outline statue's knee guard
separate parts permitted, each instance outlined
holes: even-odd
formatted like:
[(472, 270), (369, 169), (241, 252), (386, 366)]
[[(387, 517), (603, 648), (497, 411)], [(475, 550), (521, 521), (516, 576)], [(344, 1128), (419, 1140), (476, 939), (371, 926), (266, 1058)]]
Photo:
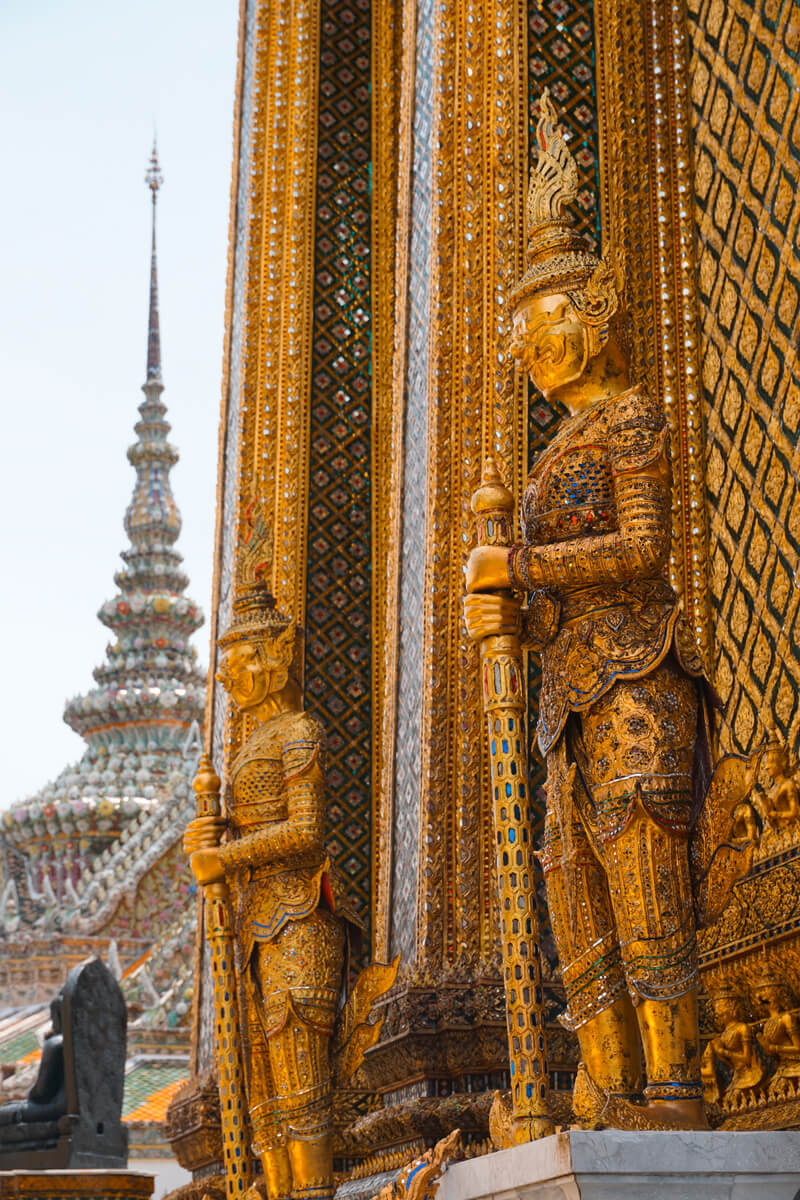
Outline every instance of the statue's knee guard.
[(250, 1108), (249, 1112), (252, 1135), (252, 1151), (256, 1156), (261, 1157), (269, 1152), (285, 1146), (285, 1141), (276, 1099), (272, 1098)]
[(619, 946), (613, 930), (583, 950), (569, 962), (562, 965), (562, 979), (567, 1001), (567, 1008), (560, 1018), (561, 1025), (576, 1032), (585, 1024), (600, 1013), (611, 1007), (626, 990), (626, 980)]
[[(698, 986), (696, 931), (686, 839), (679, 833), (664, 828), (645, 812), (635, 813), (626, 829), (602, 848), (612, 892), (623, 964), (632, 1000), (636, 1006), (641, 1000), (669, 1001), (684, 995)], [(659, 883), (654, 888), (640, 865), (647, 862)]]
[(332, 1132), (332, 1089), (329, 1080), (325, 1082), (308, 1087), (291, 1096), (282, 1097), (280, 1101), (280, 1123), (287, 1139), (297, 1141), (317, 1141), (325, 1138)]
[(567, 1008), (561, 1019), (562, 1024), (573, 1031), (611, 1005), (626, 990), (611, 902), (607, 889), (605, 873), (587, 838), (582, 822), (572, 815), (560, 824), (555, 815), (549, 811), (546, 817), (540, 859), (544, 876), (551, 923), (561, 966), (561, 973), (567, 999)]

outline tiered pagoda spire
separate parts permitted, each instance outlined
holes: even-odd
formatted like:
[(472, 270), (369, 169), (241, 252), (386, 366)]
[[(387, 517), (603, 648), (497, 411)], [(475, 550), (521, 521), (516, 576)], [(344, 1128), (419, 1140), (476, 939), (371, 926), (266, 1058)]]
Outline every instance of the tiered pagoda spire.
[(102, 665), (95, 669), (96, 687), (67, 703), (64, 719), (87, 742), (83, 757), (36, 794), (0, 816), (0, 837), (25, 919), (37, 919), (55, 895), (58, 907), (85, 871), (92, 871), (120, 833), (160, 801), (187, 790), (193, 759), (185, 754), (194, 722), (204, 721), (205, 681), (189, 638), (204, 620), (198, 606), (184, 594), (188, 583), (176, 545), (182, 521), (168, 480), (179, 454), (167, 439), (169, 429), (162, 394), (156, 243), (156, 204), (162, 177), (155, 145), (146, 178), (152, 196), (152, 235), (148, 363), (134, 442), (127, 457), (136, 471), (136, 483), (124, 518), (130, 545), (122, 553), (123, 568), (113, 577), (119, 592), (97, 614), (114, 635)]
[(79, 762), (65, 768), (54, 781), (0, 817), (0, 840), (17, 897), (11, 917), (0, 908), (0, 933), (5, 920), (58, 920), (65, 904), (75, 903), (81, 879), (94, 878), (116, 839), (149, 815), (156, 805), (187, 795), (193, 767), (193, 725), (203, 723), (206, 676), (197, 668), (196, 653), (188, 640), (204, 620), (200, 608), (184, 594), (188, 583), (176, 545), (182, 520), (171, 489), (170, 473), (179, 456), (169, 441), (163, 393), (158, 298), (156, 238), (157, 199), (162, 180), (155, 143), (145, 179), (152, 199), (152, 238), (146, 375), (135, 435), (127, 457), (137, 473), (132, 496), (123, 520), (130, 544), (122, 553), (123, 566), (114, 577), (118, 592), (99, 609), (98, 617), (115, 635), (102, 664), (93, 671), (96, 687), (66, 703), (64, 720), (85, 739), (87, 746)]
[(198, 606), (183, 595), (188, 581), (180, 566), (183, 557), (173, 548), (181, 530), (181, 516), (171, 490), (170, 473), (179, 456), (167, 439), (170, 427), (165, 419), (159, 325), (156, 237), (157, 198), (162, 181), (155, 142), (146, 176), (152, 199), (152, 241), (146, 377), (136, 430), (137, 440), (126, 452), (137, 473), (133, 494), (123, 522), (131, 544), (121, 555), (126, 566), (114, 576), (120, 592), (102, 606), (98, 618), (115, 633), (117, 641), (108, 647), (106, 661), (93, 672), (99, 687), (67, 703), (65, 721), (91, 744), (109, 747), (127, 745), (154, 750), (182, 745), (191, 722), (202, 720), (205, 680), (196, 667), (196, 653), (187, 640), (204, 620)]

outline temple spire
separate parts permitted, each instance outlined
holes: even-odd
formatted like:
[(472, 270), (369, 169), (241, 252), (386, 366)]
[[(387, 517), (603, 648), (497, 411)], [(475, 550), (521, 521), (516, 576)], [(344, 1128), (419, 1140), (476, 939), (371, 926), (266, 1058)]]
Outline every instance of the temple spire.
[(128, 741), (162, 748), (181, 746), (193, 721), (201, 719), (205, 683), (187, 639), (204, 620), (198, 607), (183, 594), (189, 581), (181, 568), (182, 557), (175, 547), (181, 528), (181, 516), (171, 489), (170, 473), (179, 455), (169, 441), (161, 375), (155, 229), (157, 195), (162, 182), (155, 142), (145, 178), (151, 193), (153, 223), (147, 373), (135, 428), (136, 439), (126, 454), (137, 475), (123, 522), (131, 544), (121, 554), (125, 566), (114, 576), (119, 592), (102, 606), (98, 617), (116, 635), (116, 641), (107, 649), (106, 660), (94, 673), (98, 687), (67, 704), (65, 721), (95, 747), (123, 745)]
[(163, 181), (158, 158), (157, 146), (155, 136), (153, 146), (145, 178), (146, 183), (150, 189), (152, 201), (152, 231), (150, 295), (147, 351), (147, 366), (146, 383), (161, 382), (161, 357), (158, 299), (156, 236), (156, 215), (157, 195)]

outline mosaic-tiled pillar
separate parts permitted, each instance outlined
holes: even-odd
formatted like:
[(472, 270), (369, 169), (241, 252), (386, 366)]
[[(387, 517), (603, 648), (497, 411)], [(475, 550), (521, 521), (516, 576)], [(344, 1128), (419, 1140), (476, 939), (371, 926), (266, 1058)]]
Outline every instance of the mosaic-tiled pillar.
[[(372, 1052), (367, 1070), (388, 1101), (436, 1093), (443, 1075), (456, 1091), (501, 1084), (507, 1056), (501, 979), (496, 958), (497, 908), (493, 842), (477, 656), (463, 626), (463, 566), (475, 535), (469, 501), (480, 479), (484, 455), (497, 453), (515, 490), (521, 483), (526, 436), (524, 390), (505, 354), (505, 297), (521, 273), (527, 127), (527, 82), (524, 13), (516, 3), (404, 1), (402, 11), (395, 290), (394, 410), (401, 415), (394, 431), (390, 510), (396, 570), (389, 611), (396, 614), (387, 651), (394, 665), (394, 690), (383, 709), (384, 746), (376, 812), (379, 858), (375, 899), (376, 952), (403, 955), (401, 976), (385, 1027), (389, 1040)], [(450, 1024), (457, 1009), (462, 1029), (430, 1038), (438, 1023)]]
[[(558, 97), (570, 127), (581, 138), (582, 204), (586, 229), (598, 234), (597, 139), (591, 4), (466, 4), (435, 6), (427, 0), (407, 0), (403, 7), (396, 270), (395, 406), (402, 414), (392, 485), (396, 501), (397, 572), (394, 705), (383, 713), (393, 739), (394, 758), (385, 755), (377, 817), (380, 860), (374, 913), (378, 953), (402, 953), (401, 984), (387, 1016), (390, 1053), (372, 1055), (372, 1078), (391, 1101), (435, 1093), (443, 1073), (456, 1091), (495, 1085), (506, 1065), (503, 992), (497, 956), (496, 886), (477, 659), (463, 627), (463, 565), (475, 536), (469, 503), (487, 454), (495, 455), (517, 494), (527, 468), (527, 444), (541, 445), (562, 415), (532, 396), (507, 353), (506, 295), (522, 272), (528, 131), (536, 99), (547, 83)], [(425, 1033), (452, 1021), (451, 1012), (459, 1011), (463, 1037), (448, 1030), (432, 1040)], [(555, 1062), (565, 1064), (570, 1053), (556, 1035)]]
[(428, 356), (432, 153), (433, 29), (433, 0), (421, 0), (412, 14), (414, 25), (413, 53), (406, 55), (405, 70), (413, 73), (413, 90), (407, 85), (403, 100), (413, 99), (413, 115), (406, 116), (407, 156), (404, 177), (408, 193), (403, 212), (406, 230), (404, 273), (406, 324), (397, 334), (402, 343), (403, 388), (398, 397), (405, 407), (402, 446), (402, 496), (399, 525), (400, 530), (397, 677), (393, 756), (393, 818), (391, 826), (391, 899), (386, 911), (389, 925), (388, 954), (401, 953), (407, 963), (415, 962), (417, 935), (417, 896), (419, 853), (420, 780), (423, 686), (423, 632), (427, 490)]

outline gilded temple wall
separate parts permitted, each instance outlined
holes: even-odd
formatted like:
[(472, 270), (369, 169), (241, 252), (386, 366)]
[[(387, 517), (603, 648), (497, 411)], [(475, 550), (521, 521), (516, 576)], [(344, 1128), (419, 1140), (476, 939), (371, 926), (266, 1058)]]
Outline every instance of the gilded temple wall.
[[(745, 89), (733, 104), (731, 69), (708, 3), (690, 13), (691, 47), (678, 8), (658, 0), (623, 9), (611, 0), (501, 2), (408, 0), (371, 7), (367, 0), (244, 0), (234, 188), (217, 550), (217, 624), (227, 622), (232, 550), (252, 496), (265, 494), (276, 532), (273, 590), (305, 629), (305, 697), (328, 727), (332, 850), (372, 926), (375, 954), (401, 953), (430, 980), (463, 963), (490, 963), (497, 944), (493, 849), (475, 653), (461, 625), (461, 570), (474, 534), (469, 502), (487, 453), (497, 453), (514, 490), (561, 415), (526, 389), (505, 358), (505, 297), (522, 268), (522, 208), (535, 98), (547, 84), (570, 130), (581, 176), (582, 229), (611, 246), (624, 255), (640, 337), (638, 364), (667, 409), (677, 458), (673, 579), (690, 581), (688, 602), (698, 639), (703, 645), (706, 566), (700, 416), (692, 380), (703, 361), (709, 435), (714, 633), (722, 676), (737, 715), (774, 692), (784, 724), (795, 710), (797, 588), (793, 588), (797, 409), (795, 350), (798, 328), (784, 266), (776, 266), (765, 300), (762, 241), (778, 252), (797, 232), (795, 93), (782, 120), (790, 154), (777, 155), (780, 133), (768, 116), (774, 68), (766, 70), (758, 103)], [(739, 197), (732, 162), (736, 106), (765, 127), (752, 140), (773, 155), (767, 191)], [(693, 261), (694, 220), (683, 175), (669, 164), (688, 159), (685, 92), (692, 85), (700, 270)], [(242, 735), (215, 691), (210, 724), (218, 770)], [(728, 580), (749, 569), (758, 621), (739, 648), (742, 601)], [(758, 530), (774, 511), (787, 536), (757, 561)], [(749, 312), (770, 332), (745, 365)], [(748, 475), (745, 459), (757, 442), (756, 427), (776, 445)], [(746, 266), (735, 257), (745, 215), (757, 232)], [(734, 192), (728, 226), (719, 229), (723, 177)], [(736, 288), (736, 315), (725, 326), (725, 280)], [(714, 79), (731, 109), (722, 135)], [(784, 11), (785, 70), (790, 67), (792, 30)], [(756, 497), (736, 526), (740, 491)], [(740, 61), (754, 61), (756, 21)], [(737, 739), (744, 746), (753, 733), (742, 714)], [(699, 356), (692, 311), (698, 303), (702, 335)], [(785, 208), (783, 177), (796, 185)], [(203, 1055), (211, 1024), (203, 1007)]]
[(800, 333), (800, 100), (800, 12), (796, 4), (767, 0), (689, 0), (691, 106), (702, 374), (707, 422), (707, 483), (710, 526), (710, 577), (715, 648), (715, 682), (725, 707), (724, 746), (746, 751), (763, 737), (763, 720), (771, 713), (779, 730), (797, 746), (798, 689), (800, 685), (800, 499), (798, 435), (800, 424), (800, 376), (796, 357)]

